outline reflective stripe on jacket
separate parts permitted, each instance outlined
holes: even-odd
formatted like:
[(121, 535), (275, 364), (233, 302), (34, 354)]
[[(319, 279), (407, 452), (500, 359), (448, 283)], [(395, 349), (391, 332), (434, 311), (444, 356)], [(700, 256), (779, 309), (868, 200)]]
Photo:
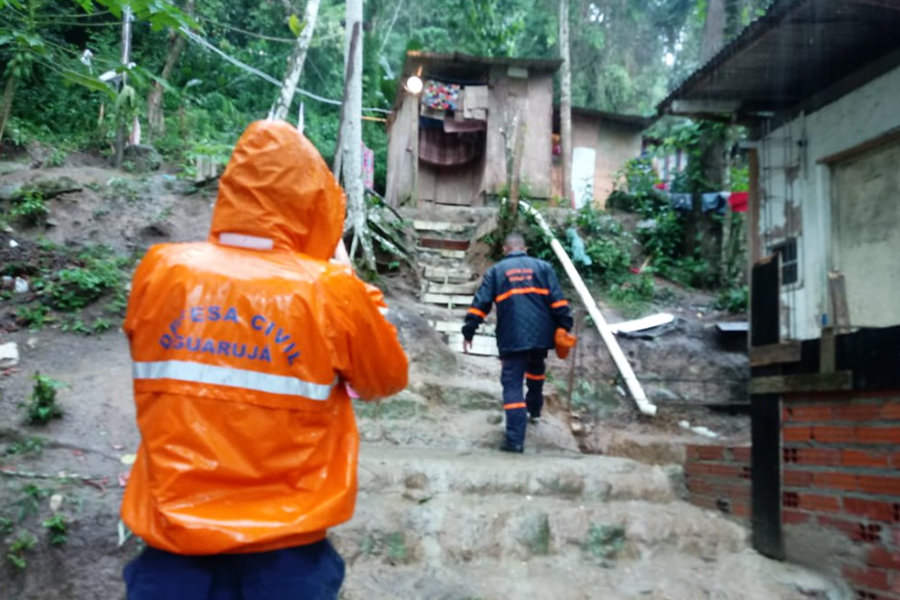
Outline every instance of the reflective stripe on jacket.
[[(358, 435), (345, 381), (365, 399), (383, 398), (406, 387), (408, 362), (393, 327), (384, 319), (366, 287), (349, 269), (328, 263), (343, 229), (344, 197), (315, 148), (288, 124), (269, 121), (251, 125), (240, 140), (221, 182), (209, 242), (154, 246), (136, 270), (124, 329), (129, 338), (134, 366), (134, 391), (142, 442), (125, 493), (121, 516), (134, 533), (153, 547), (182, 554), (255, 552), (307, 544), (323, 539), (328, 528), (351, 518), (355, 505)], [(258, 249), (223, 245), (219, 240), (226, 233), (237, 233)]]
[(490, 312), (492, 305), (497, 305), (497, 345), (501, 355), (536, 349), (552, 349), (555, 343), (554, 336), (556, 328), (571, 330), (573, 323), (568, 302), (563, 296), (556, 274), (549, 263), (529, 256), (523, 252), (512, 252), (487, 271), (468, 311), (463, 328), (465, 339), (471, 339), (477, 328)]

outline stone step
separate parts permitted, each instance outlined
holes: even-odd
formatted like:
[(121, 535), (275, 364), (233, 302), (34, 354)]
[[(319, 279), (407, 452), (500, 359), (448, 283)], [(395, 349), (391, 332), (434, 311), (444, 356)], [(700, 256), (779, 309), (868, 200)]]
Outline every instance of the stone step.
[[(430, 323), (433, 328), (440, 333), (453, 334), (460, 333), (463, 323), (463, 317), (458, 321), (431, 321)], [(482, 324), (478, 330), (478, 335), (492, 338), (496, 336), (496, 326), (491, 324)]]
[(456, 223), (444, 221), (435, 221), (419, 219), (413, 219), (413, 228), (418, 232), (427, 231), (431, 232), (454, 233), (465, 233), (473, 230), (473, 225), (464, 223)]
[[(478, 356), (499, 356), (496, 337), (477, 334), (472, 338), (472, 345), (468, 352)], [(459, 353), (463, 353), (463, 344), (464, 338), (461, 332), (452, 332), (447, 334), (447, 343), (449, 348), (454, 351)]]
[(479, 282), (475, 281), (469, 281), (462, 283), (438, 283), (431, 281), (427, 281), (425, 288), (427, 293), (434, 294), (459, 295), (459, 294), (474, 295), (479, 286)]
[(470, 305), (472, 301), (472, 295), (468, 294), (446, 294), (426, 293), (422, 295), (421, 300), (426, 303), (454, 307), (465, 307)]
[(442, 283), (458, 283), (469, 282), (476, 277), (469, 267), (461, 264), (453, 267), (425, 265), (424, 270), (424, 278), (430, 281)]
[(543, 555), (566, 554), (572, 549), (582, 549), (600, 559), (636, 560), (669, 553), (701, 557), (713, 557), (738, 552), (745, 548), (746, 530), (738, 524), (683, 502), (656, 503), (641, 501), (583, 501), (570, 499), (570, 490), (564, 487), (551, 496), (539, 497), (523, 493), (483, 496), (451, 494), (432, 494), (413, 487), (400, 494), (359, 492), (356, 514), (350, 522), (334, 530), (333, 537), (353, 555), (372, 539), (384, 540), (399, 537), (409, 553), (417, 560), (428, 565), (466, 562), (473, 557), (496, 559), (526, 560)]
[(511, 455), (493, 451), (475, 450), (466, 453), (436, 448), (394, 447), (364, 444), (360, 450), (359, 490), (381, 495), (405, 493), (413, 489), (421, 496), (435, 497), (450, 494), (479, 497), (509, 494), (530, 495), (534, 497), (564, 497), (570, 500), (600, 502), (639, 500), (650, 502), (672, 502), (680, 497), (681, 468), (651, 466), (626, 459), (572, 454), (545, 454)]
[(428, 248), (418, 246), (416, 249), (419, 254), (430, 255), (447, 259), (453, 259), (463, 261), (466, 257), (466, 251), (462, 250), (448, 250)]
[(842, 599), (847, 597), (839, 586), (823, 577), (787, 563), (768, 560), (748, 549), (718, 557), (702, 557), (669, 553), (646, 559), (602, 559), (604, 546), (593, 544), (569, 548), (565, 554), (535, 556), (527, 560), (493, 559), (476, 555), (466, 556), (459, 562), (427, 565), (406, 546), (402, 532), (397, 532), (386, 539), (367, 538), (353, 554), (344, 550), (344, 539), (337, 543), (348, 563), (347, 576), (341, 594), (342, 600), (420, 600), (425, 599), (458, 600), (525, 598), (539, 600), (710, 600), (781, 600)]

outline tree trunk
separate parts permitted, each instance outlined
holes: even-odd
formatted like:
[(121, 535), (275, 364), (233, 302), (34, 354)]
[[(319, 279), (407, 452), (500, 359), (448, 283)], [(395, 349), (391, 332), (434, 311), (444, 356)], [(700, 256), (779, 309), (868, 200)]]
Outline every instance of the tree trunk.
[(700, 65), (704, 65), (717, 54), (724, 44), (726, 24), (726, 0), (708, 0), (707, 5), (707, 12), (701, 45)]
[[(126, 116), (121, 114), (116, 115), (117, 124), (115, 142), (115, 149), (113, 161), (115, 169), (121, 169), (123, 165), (125, 144), (128, 136), (127, 129), (130, 124)], [(131, 24), (132, 12), (130, 7), (126, 5), (122, 13), (122, 49), (121, 64), (125, 69), (130, 62), (131, 50)], [(127, 72), (123, 72), (122, 77), (120, 90), (124, 91), (127, 84)]]
[(319, 9), (320, 0), (308, 0), (304, 17), (304, 28), (299, 35), (289, 60), (287, 74), (282, 85), (279, 95), (270, 112), (271, 119), (287, 120), (294, 95), (302, 73), (307, 53), (312, 37)]
[(10, 74), (7, 79), (2, 98), (0, 101), (0, 141), (2, 141), (3, 136), (10, 112), (17, 86), (17, 79)]
[(345, 119), (342, 139), (343, 165), (343, 179), (348, 201), (348, 211), (354, 232), (350, 255), (352, 258), (357, 247), (361, 247), (365, 265), (371, 273), (376, 269), (372, 239), (367, 224), (367, 213), (363, 186), (361, 153), (362, 143), (362, 88), (363, 44), (361, 38), (357, 44), (352, 43), (355, 36), (362, 38), (363, 0), (346, 0), (346, 18), (348, 55), (346, 63), (348, 71), (352, 68), (347, 95), (344, 99), (345, 109)]
[(571, 81), (571, 69), (569, 31), (569, 0), (559, 0), (560, 41), (560, 52), (562, 60), (561, 73), (560, 120), (561, 149), (562, 193), (567, 205), (572, 206), (571, 164), (572, 158)]
[[(165, 131), (165, 123), (162, 105), (164, 92), (163, 86), (155, 80), (151, 85), (147, 101), (148, 131), (150, 139), (164, 136)], [(186, 45), (186, 39), (180, 32), (173, 30), (170, 37), (169, 51), (160, 76), (163, 81), (168, 81)], [(192, 14), (195, 0), (187, 0), (184, 11), (188, 14)]]
[[(332, 171), (335, 177), (340, 181), (341, 177), (343, 154), (343, 138), (347, 114), (347, 103), (343, 102), (341, 105), (338, 131), (336, 140)], [(355, 70), (353, 62), (348, 65), (345, 59), (345, 72), (343, 92), (342, 98), (348, 98), (351, 84)], [(354, 55), (356, 47), (360, 39), (360, 33), (358, 29), (354, 29), (347, 52), (347, 56)]]

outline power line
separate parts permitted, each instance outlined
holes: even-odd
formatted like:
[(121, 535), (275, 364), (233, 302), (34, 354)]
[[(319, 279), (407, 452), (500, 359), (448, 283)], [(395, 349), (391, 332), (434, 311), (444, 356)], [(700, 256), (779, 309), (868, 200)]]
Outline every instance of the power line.
[[(191, 31), (187, 27), (182, 27), (180, 31), (192, 41), (212, 51), (233, 65), (255, 75), (272, 84), (280, 88), (282, 83), (269, 75), (229, 55), (212, 44), (200, 36)], [(342, 102), (317, 95), (301, 88), (297, 88), (297, 92), (312, 99), (322, 103), (337, 106), (341, 106)], [(385, 114), (391, 114), (390, 110), (378, 108), (363, 108), (363, 112), (375, 112)]]

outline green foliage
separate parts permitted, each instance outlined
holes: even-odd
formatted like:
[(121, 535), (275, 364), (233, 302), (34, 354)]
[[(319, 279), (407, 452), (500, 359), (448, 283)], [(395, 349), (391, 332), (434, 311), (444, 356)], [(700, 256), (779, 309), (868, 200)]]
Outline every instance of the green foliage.
[(4, 536), (8, 534), (13, 530), (14, 526), (13, 520), (9, 518), (4, 516), (0, 516), (0, 536)]
[(406, 560), (408, 556), (408, 550), (406, 544), (405, 537), (402, 532), (393, 532), (387, 535), (386, 542), (389, 559), (396, 562), (402, 562)]
[(624, 527), (620, 525), (609, 525), (593, 523), (589, 529), (588, 538), (584, 547), (593, 558), (604, 560), (610, 560), (616, 558), (624, 549), (626, 544)]
[(32, 455), (40, 455), (42, 452), (45, 444), (45, 440), (39, 437), (33, 437), (20, 441), (13, 442), (6, 450), (5, 455), (17, 455), (21, 456)]
[(49, 308), (39, 303), (32, 303), (34, 304), (24, 305), (19, 307), (16, 312), (17, 319), (25, 326), (34, 331), (42, 329), (48, 321)]
[(41, 193), (35, 190), (27, 190), (23, 196), (13, 202), (13, 206), (10, 212), (11, 217), (22, 220), (26, 224), (33, 227), (44, 224), (49, 214), (49, 210)]
[(48, 285), (47, 292), (51, 306), (58, 310), (70, 312), (85, 307), (107, 293), (125, 297), (126, 276), (123, 270), (131, 260), (113, 255), (111, 250), (103, 247), (98, 247), (83, 252), (79, 257), (85, 265), (62, 270), (58, 273), (57, 278)]
[(734, 192), (747, 192), (749, 189), (749, 167), (745, 165), (743, 166), (732, 166), (730, 175), (731, 189)]
[(48, 532), (50, 544), (56, 546), (65, 544), (67, 540), (68, 522), (64, 515), (58, 513), (53, 516), (43, 521), (42, 525)]
[(9, 563), (17, 569), (24, 570), (27, 566), (27, 561), (25, 557), (25, 553), (34, 547), (37, 543), (37, 539), (29, 532), (21, 532), (11, 543), (7, 551), (6, 557)]
[(45, 425), (54, 419), (60, 418), (64, 415), (57, 403), (57, 390), (66, 385), (61, 382), (37, 372), (33, 377), (34, 381), (32, 392), (28, 403), (24, 405), (26, 412), (26, 423), (33, 425)]
[(749, 297), (749, 292), (748, 287), (744, 285), (725, 289), (720, 292), (715, 303), (715, 309), (733, 313), (746, 313), (748, 309)]

